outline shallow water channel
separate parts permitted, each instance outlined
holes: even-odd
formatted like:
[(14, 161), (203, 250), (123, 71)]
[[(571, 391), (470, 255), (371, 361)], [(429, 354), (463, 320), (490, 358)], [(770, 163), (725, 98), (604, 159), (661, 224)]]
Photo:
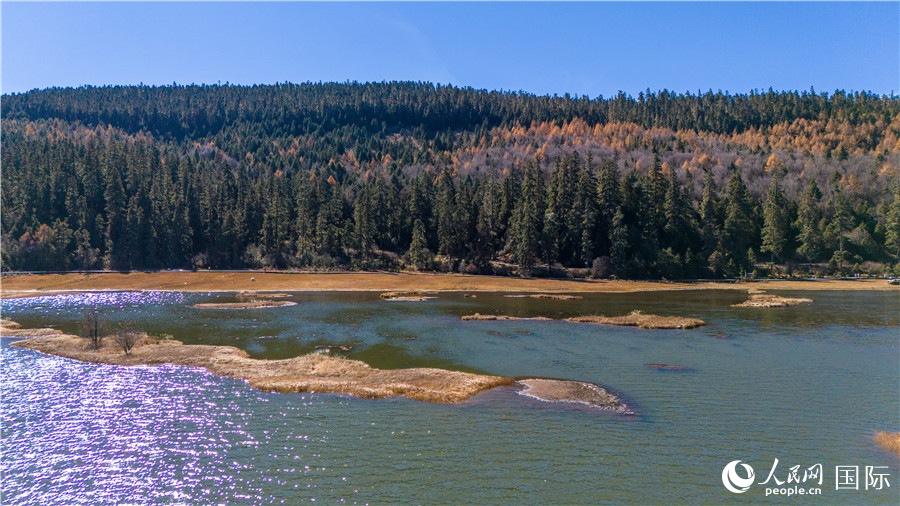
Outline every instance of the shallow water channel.
[[(193, 303), (238, 301), (235, 293), (111, 292), (2, 300), (2, 315), (27, 327), (52, 326), (74, 334), (84, 308), (97, 307), (108, 320), (129, 321), (153, 335), (170, 335), (186, 343), (235, 345), (260, 358), (284, 358), (323, 349), (382, 368), (435, 367), (508, 376), (537, 376), (597, 382), (623, 395), (637, 415), (612, 415), (579, 406), (533, 401), (506, 387), (486, 392), (460, 404), (442, 405), (404, 399), (365, 400), (330, 394), (261, 392), (237, 381), (181, 367), (116, 367), (81, 363), (9, 346), (13, 338), (2, 339), (2, 503), (9, 504), (183, 503), (187, 504), (332, 502), (361, 503), (682, 503), (766, 500), (764, 481), (778, 458), (774, 477), (785, 483), (792, 467), (822, 464), (821, 501), (895, 503), (900, 499), (900, 461), (872, 444), (874, 430), (900, 431), (900, 300), (896, 292), (773, 292), (816, 299), (812, 304), (778, 309), (733, 309), (747, 294), (735, 290), (586, 294), (579, 300), (534, 299), (499, 293), (443, 294), (424, 302), (383, 301), (376, 292), (303, 292), (281, 299), (297, 302), (296, 306), (240, 310), (195, 309)], [(460, 316), (474, 313), (561, 318), (587, 314), (622, 315), (636, 309), (652, 314), (691, 316), (709, 324), (693, 330), (646, 330), (552, 321), (460, 321)], [(888, 489), (836, 490), (835, 466), (874, 467), (890, 473)], [(738, 496), (722, 486), (722, 467), (738, 458), (755, 469), (757, 483)], [(689, 370), (661, 371), (645, 364), (680, 365)]]

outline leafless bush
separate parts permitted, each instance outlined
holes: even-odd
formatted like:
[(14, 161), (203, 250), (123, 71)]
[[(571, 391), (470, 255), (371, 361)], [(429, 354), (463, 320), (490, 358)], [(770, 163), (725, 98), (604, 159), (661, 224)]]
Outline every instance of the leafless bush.
[(103, 338), (105, 337), (107, 330), (105, 322), (103, 322), (98, 312), (92, 309), (88, 309), (83, 314), (81, 322), (81, 336), (88, 340), (90, 347), (94, 349), (101, 349)]
[(131, 350), (142, 337), (141, 334), (133, 330), (126, 328), (119, 328), (114, 337), (114, 342), (122, 348), (126, 355), (130, 354)]

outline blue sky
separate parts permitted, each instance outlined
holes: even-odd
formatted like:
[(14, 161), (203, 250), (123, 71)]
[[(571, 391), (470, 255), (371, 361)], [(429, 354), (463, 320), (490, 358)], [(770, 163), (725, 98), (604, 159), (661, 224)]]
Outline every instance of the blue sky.
[(53, 86), (121, 84), (224, 83), (248, 84), (277, 82), (419, 80), (490, 89), (523, 90), (534, 94), (612, 95), (621, 90), (635, 95), (643, 89), (685, 91), (727, 90), (733, 93), (772, 87), (778, 90), (866, 90), (887, 94), (900, 92), (900, 2), (861, 3), (243, 3), (22, 3), (2, 1), (2, 72), (0, 84), (3, 94)]

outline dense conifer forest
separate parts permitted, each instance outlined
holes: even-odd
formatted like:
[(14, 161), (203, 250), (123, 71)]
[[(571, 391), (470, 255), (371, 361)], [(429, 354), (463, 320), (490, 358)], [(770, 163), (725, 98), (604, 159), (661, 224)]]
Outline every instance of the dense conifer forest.
[(251, 86), (137, 86), (39, 90), (2, 97), (2, 270), (156, 269), (165, 268), (393, 269), (505, 274), (675, 279), (737, 277), (755, 271), (758, 275), (883, 273), (890, 268), (900, 275), (900, 99), (866, 93), (758, 92), (747, 94), (650, 92), (606, 98), (562, 97), (401, 82)]

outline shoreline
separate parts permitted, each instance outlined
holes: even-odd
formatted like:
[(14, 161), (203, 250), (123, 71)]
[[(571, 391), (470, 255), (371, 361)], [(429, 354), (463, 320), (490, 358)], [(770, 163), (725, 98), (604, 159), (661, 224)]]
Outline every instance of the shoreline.
[(160, 271), (123, 273), (4, 274), (0, 283), (0, 299), (72, 293), (114, 291), (230, 292), (253, 291), (292, 292), (329, 291), (365, 291), (508, 292), (531, 294), (552, 293), (623, 293), (653, 291), (701, 290), (790, 290), (807, 291), (830, 290), (857, 290), (900, 291), (900, 286), (890, 285), (886, 279), (763, 280), (748, 282), (718, 281), (675, 282), (540, 278), (525, 278), (447, 274), (367, 272), (303, 273), (273, 272)]

